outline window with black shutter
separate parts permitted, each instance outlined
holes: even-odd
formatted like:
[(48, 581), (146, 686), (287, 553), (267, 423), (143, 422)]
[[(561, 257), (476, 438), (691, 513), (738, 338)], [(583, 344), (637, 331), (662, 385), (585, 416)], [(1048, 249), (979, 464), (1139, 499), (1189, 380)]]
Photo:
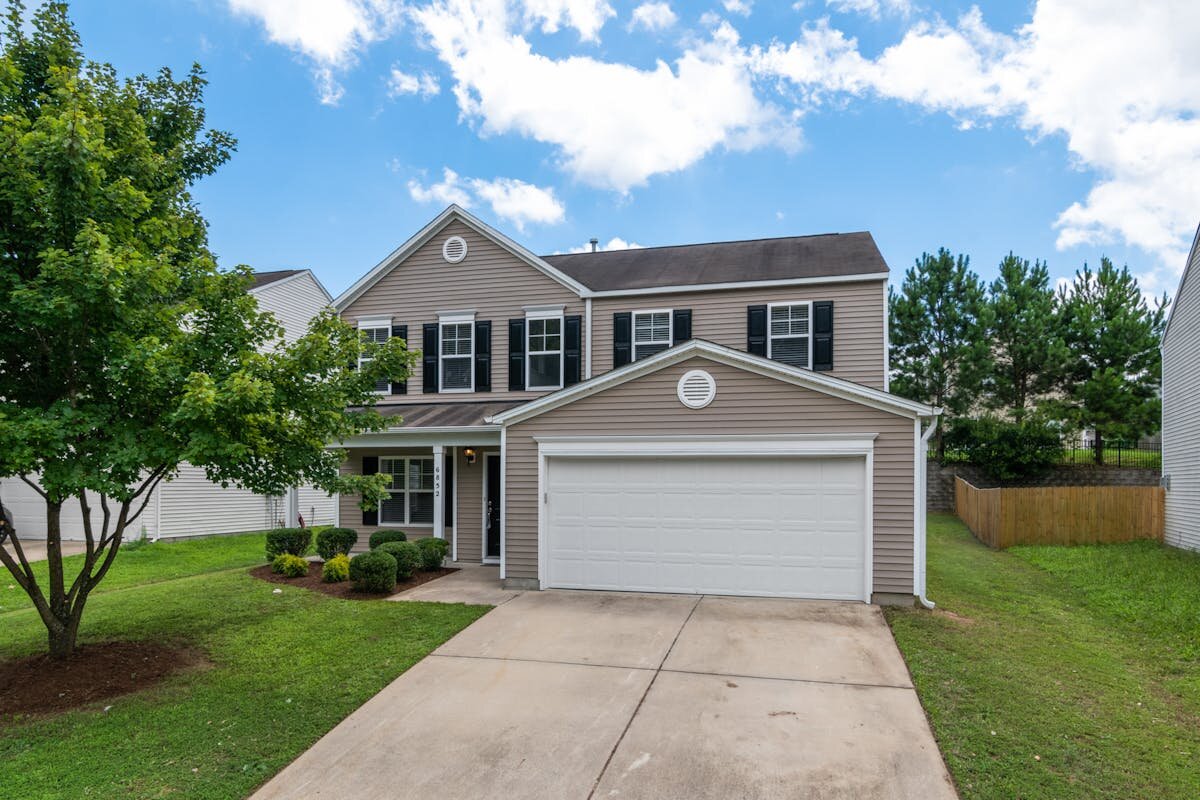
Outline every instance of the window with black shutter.
[(475, 326), (475, 377), (475, 392), (491, 392), (491, 366), (492, 362), (491, 349), (491, 321), (476, 321)]
[(813, 302), (813, 369), (821, 371), (832, 370), (834, 365), (833, 356), (833, 301), (828, 301)]
[(613, 314), (613, 369), (618, 368), (630, 363), (633, 359), (632, 350), (632, 314), (628, 312), (618, 312)]
[(422, 372), (422, 391), (426, 394), (439, 393), (439, 325), (435, 323), (425, 323), (423, 327)]
[[(369, 475), (377, 474), (379, 471), (379, 460), (377, 456), (362, 456), (362, 475)], [(378, 525), (378, 509), (368, 510), (362, 509), (362, 525)]]
[[(391, 382), (391, 393), (395, 395), (402, 395), (407, 393), (407, 380), (398, 381), (393, 379)], [(392, 326), (391, 333), (392, 338), (398, 338), (404, 340), (406, 349), (408, 336), (407, 331), (407, 326), (399, 325), (401, 326)]]
[(525, 318), (508, 320), (509, 333), (508, 350), (508, 386), (510, 391), (525, 391)]
[(578, 315), (564, 317), (564, 335), (563, 382), (564, 386), (570, 386), (580, 382), (582, 374), (582, 317)]
[(767, 343), (767, 305), (757, 305), (747, 307), (747, 353), (760, 356), (765, 358), (768, 354)]

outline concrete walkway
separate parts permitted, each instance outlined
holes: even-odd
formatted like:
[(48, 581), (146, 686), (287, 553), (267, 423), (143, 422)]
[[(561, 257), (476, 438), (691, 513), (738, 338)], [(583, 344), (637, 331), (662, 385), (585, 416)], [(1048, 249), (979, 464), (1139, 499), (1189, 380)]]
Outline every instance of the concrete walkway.
[[(45, 540), (33, 540), (21, 539), (20, 543), (27, 560), (31, 562), (45, 560), (47, 556), (47, 549)], [(61, 548), (63, 556), (68, 556), (83, 553), (86, 549), (85, 543), (81, 541), (61, 541)]]
[(369, 701), (255, 794), (256, 800), (287, 798), (546, 798), (552, 800), (619, 797), (691, 800), (746, 798), (896, 799), (951, 800), (956, 796), (902, 660), (879, 610), (867, 605), (786, 600), (550, 591), (520, 593), (456, 636)]
[(456, 567), (458, 571), (388, 598), (392, 601), (413, 601), (475, 604), (499, 606), (519, 595), (520, 591), (503, 589), (500, 584), (499, 567), (495, 566), (454, 562), (451, 566)]

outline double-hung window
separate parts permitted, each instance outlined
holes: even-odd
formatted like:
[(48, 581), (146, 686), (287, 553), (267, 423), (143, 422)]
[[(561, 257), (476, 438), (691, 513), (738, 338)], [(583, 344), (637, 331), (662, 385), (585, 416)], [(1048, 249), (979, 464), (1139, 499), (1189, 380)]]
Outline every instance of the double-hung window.
[(811, 364), (811, 302), (784, 304), (771, 304), (769, 308), (768, 358), (796, 367), (809, 368)]
[(428, 525), (433, 523), (434, 510), (433, 480), (434, 462), (432, 457), (405, 458), (380, 457), (379, 462), (379, 472), (390, 477), (391, 482), (388, 488), (388, 496), (380, 504), (379, 524)]
[(474, 325), (472, 317), (443, 317), (439, 320), (440, 326), (440, 392), (469, 392), (474, 390), (474, 375), (473, 362), (474, 350), (473, 333)]
[[(391, 323), (390, 319), (367, 319), (359, 320), (358, 326), (362, 340), (375, 344), (383, 344), (388, 341), (391, 331)], [(390, 379), (379, 379), (375, 385), (375, 392), (379, 394), (390, 394)], [(360, 349), (358, 364), (360, 371), (364, 365), (372, 360), (371, 356), (366, 354)]]
[(527, 390), (545, 389), (560, 389), (563, 385), (563, 318), (561, 308), (552, 312), (527, 312), (526, 322), (527, 338), (526, 347), (527, 369)]
[(636, 361), (650, 356), (667, 349), (672, 345), (672, 334), (671, 327), (672, 311), (668, 310), (633, 311), (633, 350), (632, 359)]

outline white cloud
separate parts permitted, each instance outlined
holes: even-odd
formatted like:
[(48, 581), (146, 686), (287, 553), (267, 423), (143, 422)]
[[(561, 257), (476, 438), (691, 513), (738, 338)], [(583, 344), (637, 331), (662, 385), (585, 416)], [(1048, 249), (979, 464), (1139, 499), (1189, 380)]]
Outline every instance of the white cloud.
[(514, 224), (519, 231), (524, 231), (527, 223), (556, 224), (565, 220), (565, 206), (558, 200), (553, 189), (540, 187), (517, 179), (503, 177), (492, 180), (460, 177), (454, 170), (445, 167), (442, 181), (426, 186), (414, 178), (407, 183), (412, 199), (424, 203), (435, 202), (446, 205), (453, 203), (468, 209), (485, 202), (495, 215)]
[(645, 2), (635, 8), (632, 13), (630, 25), (631, 28), (641, 28), (651, 31), (659, 31), (670, 27), (676, 23), (678, 18), (667, 2)]
[[(597, 244), (598, 251), (608, 251), (632, 249), (643, 249), (643, 245), (623, 239), (619, 237), (613, 237), (607, 243)], [(570, 248), (567, 252), (572, 253), (581, 253), (592, 252), (592, 244), (589, 242), (582, 245)]]
[(879, 19), (883, 13), (906, 15), (911, 13), (914, 9), (910, 0), (826, 0), (826, 5), (835, 11), (848, 14), (853, 13), (862, 15), (875, 19)]
[(358, 51), (369, 44), (390, 35), (401, 19), (401, 5), (399, 0), (228, 0), (229, 7), (236, 14), (252, 17), (261, 22), (269, 40), (301, 54), (311, 61), (321, 101), (327, 104), (336, 104), (344, 93), (337, 77), (339, 72), (354, 63)]
[(516, 133), (557, 147), (565, 169), (584, 183), (625, 192), (654, 175), (683, 170), (717, 148), (747, 149), (773, 143), (791, 149), (799, 145), (799, 130), (778, 109), (758, 99), (736, 31), (724, 23), (708, 39), (691, 45), (671, 66), (660, 60), (652, 70), (581, 56), (553, 58), (536, 53), (525, 37), (512, 31), (504, 0), (440, 0), (413, 13), (435, 52), (449, 66), (455, 82), (454, 92), (463, 116), (479, 122), (483, 135)]
[(440, 91), (440, 87), (436, 78), (427, 72), (422, 71), (419, 75), (409, 74), (393, 66), (388, 79), (389, 95), (393, 97), (418, 94), (423, 98), (427, 98), (437, 95)]
[(723, 0), (722, 5), (728, 13), (737, 14), (744, 16), (748, 16), (752, 12), (753, 0)]
[(540, 22), (542, 32), (555, 33), (563, 26), (574, 28), (583, 41), (598, 41), (600, 31), (607, 20), (615, 16), (616, 12), (606, 0), (523, 0), (525, 20), (532, 25)]

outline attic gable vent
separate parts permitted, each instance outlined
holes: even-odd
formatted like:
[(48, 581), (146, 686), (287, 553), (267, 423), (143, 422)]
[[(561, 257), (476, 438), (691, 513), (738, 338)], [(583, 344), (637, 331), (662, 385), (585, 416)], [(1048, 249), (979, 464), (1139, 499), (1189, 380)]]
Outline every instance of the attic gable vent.
[(449, 263), (455, 264), (464, 260), (468, 250), (466, 241), (460, 236), (452, 236), (445, 240), (442, 249), (443, 258)]
[(716, 389), (716, 383), (711, 374), (706, 371), (697, 369), (686, 372), (680, 379), (677, 385), (677, 394), (680, 401), (688, 408), (697, 409), (703, 408), (710, 404), (715, 397)]

